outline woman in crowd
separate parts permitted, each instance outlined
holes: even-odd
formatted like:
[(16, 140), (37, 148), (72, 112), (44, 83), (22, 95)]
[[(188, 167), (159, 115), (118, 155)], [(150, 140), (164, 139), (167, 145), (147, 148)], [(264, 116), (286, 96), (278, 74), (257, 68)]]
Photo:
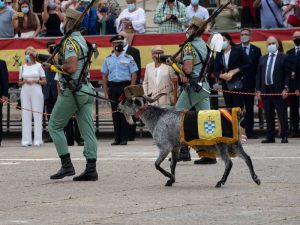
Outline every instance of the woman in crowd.
[(20, 0), (19, 4), (18, 11), (15, 15), (14, 13), (13, 19), (14, 29), (15, 29), (17, 34), (16, 37), (27, 38), (32, 38), (37, 37), (41, 29), (40, 21), (39, 20), (37, 14), (33, 13), (32, 9), (30, 8), (30, 4), (29, 0)]
[[(238, 24), (237, 21), (239, 17), (239, 12), (236, 5), (235, 5), (231, 3), (215, 18), (215, 23), (213, 27), (214, 30), (231, 30), (236, 29), (238, 28)], [(219, 8), (219, 6), (227, 3), (227, 0), (217, 0), (217, 4)]]
[(146, 65), (145, 74), (143, 84), (143, 88), (145, 92), (146, 95), (152, 94), (152, 97), (154, 97), (158, 94), (162, 93), (166, 93), (166, 95), (161, 97), (159, 100), (152, 104), (162, 107), (170, 107), (172, 102), (173, 103), (174, 103), (174, 99), (172, 94), (173, 86), (171, 79), (175, 75), (172, 68), (169, 66), (158, 62), (158, 55), (160, 54), (164, 54), (164, 52), (161, 46), (154, 46), (151, 51), (152, 55), (153, 62), (150, 63)]
[(111, 35), (116, 34), (116, 30), (115, 23), (116, 17), (115, 15), (110, 13), (110, 10), (108, 6), (107, 0), (100, 0), (98, 4), (97, 16), (96, 29), (97, 34), (104, 35)]
[[(244, 100), (243, 95), (228, 92), (228, 91), (239, 92), (243, 92), (243, 73), (251, 68), (251, 63), (249, 58), (241, 47), (235, 46), (229, 33), (225, 32), (220, 34), (223, 36), (223, 46), (221, 52), (217, 53), (214, 68), (214, 73), (217, 78), (221, 80), (222, 88), (225, 92), (223, 92), (226, 108), (240, 107), (243, 111), (244, 107)], [(242, 138), (242, 142), (246, 142), (247, 138), (245, 134), (245, 124), (244, 119), (240, 124), (241, 126), (240, 133)]]
[[(241, 47), (235, 45), (232, 40), (231, 36), (226, 32), (223, 33), (221, 33), (223, 37), (223, 45), (222, 49), (224, 49), (219, 53), (217, 53), (214, 68), (214, 72), (215, 76), (221, 80), (222, 88), (223, 90), (228, 91), (243, 92), (243, 72), (248, 70), (251, 66), (251, 63), (248, 57)], [(223, 94), (225, 102), (227, 108), (237, 107), (244, 108), (244, 103), (242, 95), (228, 93), (224, 92)]]
[(60, 28), (61, 22), (62, 24), (64, 20), (64, 16), (61, 11), (61, 4), (60, 0), (45, 0), (44, 5), (44, 10), (42, 14), (43, 24), (43, 28), (46, 32), (46, 37), (53, 37), (62, 36), (62, 31), (61, 33)]
[(136, 1), (137, 0), (126, 0), (127, 4), (127, 9), (124, 9), (117, 19), (116, 22), (117, 33), (124, 31), (127, 33), (145, 33), (145, 29), (146, 17), (145, 11), (141, 8), (137, 8)]
[(37, 146), (41, 145), (43, 143), (42, 138), (42, 114), (37, 112), (43, 112), (44, 100), (42, 91), (42, 87), (46, 82), (45, 73), (41, 65), (41, 64), (35, 62), (35, 61), (30, 55), (31, 52), (35, 52), (35, 49), (32, 47), (28, 47), (25, 51), (25, 55), (26, 63), (21, 66), (19, 76), (19, 86), (21, 86), (21, 92), (20, 96), (22, 109), (22, 146), (28, 146), (32, 145), (32, 113), (34, 120), (34, 145)]

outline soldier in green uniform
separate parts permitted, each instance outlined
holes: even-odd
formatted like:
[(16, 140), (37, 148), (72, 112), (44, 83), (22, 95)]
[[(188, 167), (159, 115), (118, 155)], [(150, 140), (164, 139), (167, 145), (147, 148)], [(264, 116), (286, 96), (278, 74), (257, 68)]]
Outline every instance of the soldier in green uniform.
[[(88, 72), (83, 69), (88, 60), (89, 50), (88, 44), (79, 31), (79, 27), (75, 27), (74, 31), (69, 38), (66, 39), (62, 45), (59, 55), (60, 64), (54, 65), (43, 63), (44, 69), (60, 73), (60, 82), (62, 83), (63, 89), (54, 107), (49, 123), (49, 132), (57, 150), (58, 154), (61, 159), (61, 167), (56, 174), (50, 176), (50, 179), (61, 179), (67, 176), (72, 176), (75, 174), (75, 170), (72, 164), (65, 135), (64, 134), (64, 128), (71, 117), (75, 114), (77, 119), (80, 131), (84, 140), (84, 149), (83, 154), (87, 161), (86, 168), (84, 172), (78, 176), (72, 178), (75, 181), (95, 181), (99, 178), (96, 170), (97, 148), (97, 142), (95, 134), (95, 129), (93, 121), (92, 113), (94, 98), (86, 93), (96, 94), (88, 78), (87, 79)], [(66, 20), (64, 26), (64, 30), (67, 31), (75, 24), (76, 19), (80, 17), (81, 12), (69, 9), (66, 12)], [(40, 58), (38, 54), (36, 58)]]
[[(183, 90), (179, 97), (178, 101), (175, 108), (189, 110), (193, 109), (198, 110), (210, 110), (210, 102), (209, 97), (210, 93), (209, 84), (206, 79), (201, 78), (204, 74), (204, 68), (208, 60), (209, 54), (209, 49), (203, 40), (200, 35), (199, 37), (195, 37), (193, 41), (187, 43), (184, 47), (181, 56), (182, 70), (185, 75), (180, 77), (181, 82), (183, 85)], [(187, 37), (191, 35), (196, 32), (198, 28), (202, 26), (204, 22), (197, 17), (193, 17), (190, 25), (186, 32)], [(190, 161), (190, 155), (189, 151), (187, 147), (183, 147), (180, 152), (180, 160), (186, 161)], [(207, 158), (202, 158), (195, 161), (195, 164), (212, 164), (216, 163), (216, 159)]]

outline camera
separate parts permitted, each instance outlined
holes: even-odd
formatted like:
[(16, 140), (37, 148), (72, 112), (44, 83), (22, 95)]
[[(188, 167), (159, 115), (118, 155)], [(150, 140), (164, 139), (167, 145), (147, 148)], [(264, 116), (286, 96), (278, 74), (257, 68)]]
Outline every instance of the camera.
[(170, 19), (175, 21), (176, 19), (177, 21), (178, 17), (172, 14)]

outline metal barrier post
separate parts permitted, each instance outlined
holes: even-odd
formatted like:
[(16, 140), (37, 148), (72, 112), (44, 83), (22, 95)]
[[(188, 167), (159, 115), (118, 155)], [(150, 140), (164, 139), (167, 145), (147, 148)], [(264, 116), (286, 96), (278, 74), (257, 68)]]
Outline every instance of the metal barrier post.
[[(10, 125), (10, 104), (7, 104), (7, 133), (9, 133)], [(8, 94), (8, 100), (10, 103), (10, 94)]]

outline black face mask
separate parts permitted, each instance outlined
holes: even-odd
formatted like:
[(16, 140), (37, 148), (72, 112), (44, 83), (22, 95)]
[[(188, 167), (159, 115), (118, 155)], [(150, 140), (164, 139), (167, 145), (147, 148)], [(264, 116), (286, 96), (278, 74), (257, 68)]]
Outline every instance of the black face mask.
[(56, 47), (57, 46), (50, 46), (49, 48), (49, 52), (51, 55), (54, 51)]
[(124, 49), (123, 44), (119, 44), (114, 47), (115, 51), (120, 52), (122, 52)]
[(293, 40), (295, 45), (298, 46), (300, 45), (300, 37), (297, 37)]

